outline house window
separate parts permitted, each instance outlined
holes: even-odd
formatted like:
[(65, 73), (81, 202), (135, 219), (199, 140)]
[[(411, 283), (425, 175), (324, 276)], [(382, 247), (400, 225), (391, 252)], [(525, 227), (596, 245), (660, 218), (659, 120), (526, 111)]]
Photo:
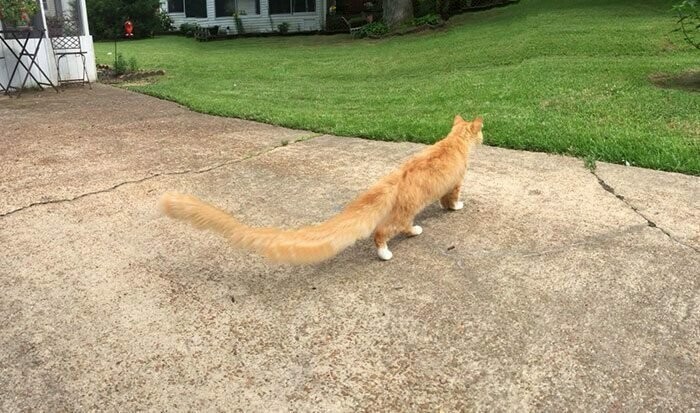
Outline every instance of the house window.
[(269, 10), (270, 14), (286, 14), (310, 12), (315, 12), (316, 0), (269, 0)]
[(256, 14), (256, 15), (260, 14), (260, 0), (236, 0), (237, 5), (236, 7), (240, 15), (247, 15)]
[(216, 17), (231, 17), (236, 10), (236, 0), (215, 0), (215, 11)]
[(215, 0), (216, 17), (231, 17), (237, 9), (240, 15), (260, 14), (260, 0)]
[(295, 13), (308, 12), (315, 12), (315, 4), (316, 0), (293, 0), (293, 10)]
[(290, 0), (269, 0), (269, 14), (291, 14), (291, 4)]
[(184, 5), (185, 13), (186, 17), (202, 18), (206, 18), (207, 16), (206, 0), (186, 0)]
[(173, 13), (180, 13), (184, 12), (184, 1), (182, 0), (168, 0), (168, 12)]

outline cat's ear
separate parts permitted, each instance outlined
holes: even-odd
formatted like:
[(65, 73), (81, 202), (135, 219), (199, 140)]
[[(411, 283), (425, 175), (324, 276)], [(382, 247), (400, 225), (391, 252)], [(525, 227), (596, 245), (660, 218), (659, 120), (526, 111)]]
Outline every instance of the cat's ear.
[(464, 119), (459, 115), (457, 115), (454, 117), (453, 126), (464, 122)]
[(483, 120), (481, 117), (477, 117), (471, 122), (470, 129), (472, 133), (476, 133), (480, 132), (483, 126)]

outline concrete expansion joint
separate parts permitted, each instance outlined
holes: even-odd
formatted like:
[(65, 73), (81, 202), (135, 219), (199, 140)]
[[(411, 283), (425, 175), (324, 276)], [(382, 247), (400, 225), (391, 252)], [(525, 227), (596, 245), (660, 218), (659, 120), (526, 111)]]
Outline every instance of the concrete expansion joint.
[[(73, 197), (34, 202), (29, 204), (4, 213), (0, 213), (0, 219), (34, 207), (53, 204), (68, 203), (90, 196), (109, 192), (129, 184), (138, 184), (162, 176), (170, 176), (192, 174), (200, 174), (205, 173), (261, 156), (281, 147), (287, 146), (287, 142), (283, 144), (258, 151), (238, 159), (224, 162), (211, 166), (197, 170), (189, 169), (178, 171), (154, 173), (145, 177), (136, 179), (123, 181), (104, 189), (84, 193)], [(318, 134), (299, 138), (291, 143), (302, 142), (322, 135)]]
[(656, 223), (646, 216), (633, 205), (622, 195), (617, 193), (613, 187), (608, 184), (592, 169), (591, 173), (597, 180), (600, 186), (607, 192), (614, 196), (647, 222), (647, 226), (657, 229), (667, 236), (671, 240), (680, 245), (691, 249), (700, 254), (700, 250), (690, 245), (686, 244), (672, 236), (667, 230), (657, 225)]

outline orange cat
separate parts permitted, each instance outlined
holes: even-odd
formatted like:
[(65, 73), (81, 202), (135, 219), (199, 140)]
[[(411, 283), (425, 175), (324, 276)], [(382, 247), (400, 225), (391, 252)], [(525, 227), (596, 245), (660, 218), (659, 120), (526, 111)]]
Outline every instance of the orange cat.
[(165, 193), (160, 201), (160, 209), (170, 217), (190, 222), (198, 228), (214, 230), (229, 238), (235, 246), (258, 252), (273, 261), (296, 264), (316, 263), (330, 258), (360, 239), (367, 238), (373, 233), (378, 255), (383, 260), (391, 260), (392, 254), (387, 245), (387, 241), (402, 232), (408, 235), (420, 235), (423, 229), (413, 223), (414, 216), (431, 202), (438, 200), (445, 209), (460, 210), (464, 205), (459, 199), (460, 189), (467, 166), (468, 156), (473, 144), (482, 142), (482, 118), (469, 122), (456, 115), (451, 132), (447, 137), (410, 158), (399, 169), (385, 177), (353, 201), (339, 214), (320, 224), (293, 230), (273, 228), (253, 228), (241, 223), (228, 213), (191, 196), (172, 193)]

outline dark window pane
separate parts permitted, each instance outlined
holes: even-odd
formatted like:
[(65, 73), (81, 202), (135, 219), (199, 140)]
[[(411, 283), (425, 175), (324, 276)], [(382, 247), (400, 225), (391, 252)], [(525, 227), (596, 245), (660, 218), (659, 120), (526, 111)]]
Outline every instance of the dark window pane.
[(185, 11), (186, 17), (206, 18), (207, 16), (206, 4), (206, 0), (185, 0)]
[(235, 11), (235, 0), (215, 0), (215, 9), (216, 17), (228, 17), (232, 16)]
[(293, 0), (294, 6), (294, 12), (314, 12), (315, 10), (315, 0)]
[(293, 0), (293, 11), (296, 12), (304, 12), (305, 10), (306, 4), (306, 0)]
[(255, 3), (255, 14), (260, 14), (260, 0), (256, 0)]
[(269, 0), (269, 14), (291, 14), (291, 5), (290, 0)]
[(180, 13), (184, 12), (184, 4), (183, 0), (168, 0), (168, 12), (173, 13)]

